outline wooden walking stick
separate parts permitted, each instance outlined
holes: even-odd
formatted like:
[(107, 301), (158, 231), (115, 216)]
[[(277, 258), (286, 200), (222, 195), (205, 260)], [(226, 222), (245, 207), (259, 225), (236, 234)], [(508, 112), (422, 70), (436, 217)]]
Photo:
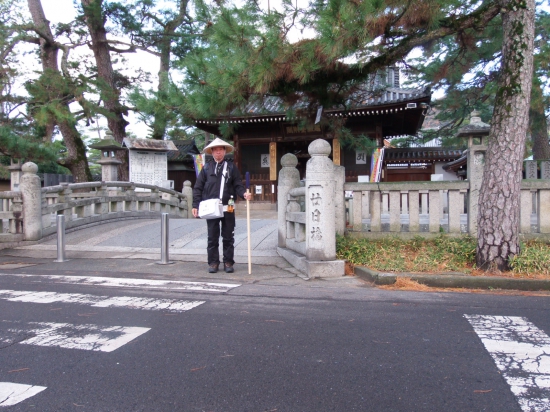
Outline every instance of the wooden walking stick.
[[(248, 199), (246, 200), (247, 214), (247, 228), (248, 250), (248, 273), (250, 276), (251, 272), (251, 249), (250, 228), (250, 204)], [(249, 172), (245, 172), (246, 188), (246, 194), (250, 193), (250, 176)]]

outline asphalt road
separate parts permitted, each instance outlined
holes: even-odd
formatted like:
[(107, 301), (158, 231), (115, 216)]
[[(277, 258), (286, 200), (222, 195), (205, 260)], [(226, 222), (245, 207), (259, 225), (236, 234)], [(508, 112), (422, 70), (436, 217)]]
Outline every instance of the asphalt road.
[[(391, 292), (368, 288), (345, 288), (325, 287), (322, 282), (306, 287), (277, 285), (245, 285), (229, 282), (215, 290), (194, 290), (153, 284), (134, 288), (130, 285), (100, 286), (72, 282), (63, 277), (25, 276), (0, 273), (0, 408), (9, 411), (410, 411), (521, 411), (525, 397), (514, 393), (504, 370), (497, 365), (467, 316), (522, 317), (538, 327), (542, 333), (550, 334), (549, 299), (545, 297), (501, 296), (445, 293)], [(23, 388), (30, 396), (10, 406), (2, 408), (2, 383), (5, 388)], [(538, 388), (528, 395), (543, 400), (532, 411), (542, 411), (550, 390)], [(542, 336), (539, 347), (550, 344)]]

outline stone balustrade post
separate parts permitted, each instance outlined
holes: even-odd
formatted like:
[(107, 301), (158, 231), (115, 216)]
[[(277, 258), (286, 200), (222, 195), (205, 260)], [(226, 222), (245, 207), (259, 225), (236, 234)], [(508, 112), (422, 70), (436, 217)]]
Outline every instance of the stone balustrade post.
[(286, 219), (288, 196), (289, 191), (300, 186), (300, 179), (299, 172), (296, 168), (298, 161), (296, 156), (290, 153), (288, 153), (281, 157), (281, 164), (282, 168), (279, 174), (277, 191), (278, 203), (278, 246), (283, 248), (286, 247), (286, 241), (288, 233), (288, 229)]
[(38, 167), (35, 163), (27, 162), (21, 168), (23, 174), (20, 181), (20, 189), (23, 203), (22, 207), (23, 219), (23, 231), (25, 240), (33, 241), (42, 239), (42, 201), (41, 184), (40, 179), (37, 174)]
[[(344, 185), (345, 183), (345, 167), (336, 165), (334, 165), (335, 191), (335, 229), (337, 234), (343, 236), (345, 232), (346, 224), (345, 201)], [(362, 201), (358, 198), (358, 202)]]
[(183, 217), (189, 218), (193, 217), (192, 213), (193, 191), (192, 186), (191, 188), (191, 183), (188, 179), (183, 183), (182, 193), (185, 197), (187, 204), (187, 211), (186, 216), (184, 213)]
[(131, 200), (127, 201), (126, 202), (126, 210), (129, 211), (133, 212), (137, 211), (137, 203), (136, 190), (135, 184), (132, 183), (125, 193), (127, 197), (131, 197)]
[(306, 194), (305, 198), (306, 206), (306, 258), (310, 261), (330, 261), (336, 259), (335, 197), (335, 189), (334, 166), (329, 157), (332, 148), (326, 140), (318, 139), (309, 144), (308, 151), (311, 157), (306, 166)]
[(13, 213), (14, 219), (10, 219), (9, 224), (9, 232), (12, 234), (18, 234), (23, 233), (22, 217), (23, 213), (23, 202), (22, 197), (15, 197), (12, 201), (11, 210)]
[[(69, 203), (71, 200), (72, 191), (69, 187), (68, 188), (69, 184), (64, 182), (60, 184), (63, 188), (58, 197), (58, 203)], [(72, 208), (70, 208), (62, 211), (62, 214), (66, 215), (65, 216), (65, 221), (67, 222), (71, 220), (73, 216), (73, 212)]]
[(525, 160), (524, 163), (525, 175), (525, 179), (538, 179), (538, 168), (537, 161), (535, 160)]
[(540, 162), (541, 166), (541, 179), (545, 179), (546, 180), (550, 179), (550, 160), (543, 160)]

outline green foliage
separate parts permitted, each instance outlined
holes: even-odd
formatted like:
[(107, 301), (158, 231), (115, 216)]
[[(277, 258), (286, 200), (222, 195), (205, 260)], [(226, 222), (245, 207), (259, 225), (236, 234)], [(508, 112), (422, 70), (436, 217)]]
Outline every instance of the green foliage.
[(407, 241), (394, 237), (389, 237), (379, 240), (356, 239), (348, 237), (337, 237), (337, 257), (358, 266), (367, 266), (376, 270), (387, 271), (427, 272), (434, 271), (469, 271), (473, 269), (475, 261), (476, 240), (467, 236), (457, 238), (440, 235), (433, 239), (425, 239), (421, 237), (416, 237), (411, 240)]
[(514, 273), (528, 276), (533, 273), (540, 273), (546, 275), (550, 275), (550, 246), (546, 243), (539, 241), (528, 241), (521, 245), (521, 253), (511, 258), (510, 265)]
[[(343, 259), (356, 266), (367, 266), (375, 270), (382, 271), (411, 272), (433, 272), (456, 271), (467, 273), (475, 268), (476, 239), (468, 236), (458, 237), (449, 237), (444, 234), (431, 239), (427, 239), (417, 236), (407, 241), (393, 237), (389, 237), (379, 240), (356, 239), (349, 237), (337, 237), (337, 259)], [(521, 253), (511, 258), (510, 263), (513, 273), (521, 276), (532, 277), (536, 275), (550, 275), (550, 245), (545, 242), (533, 240), (521, 244)]]
[[(471, 112), (475, 109), (479, 111), (482, 121), (490, 124), (496, 97), (501, 93), (514, 93), (514, 88), (499, 91), (496, 84), (501, 70), (502, 20), (499, 16), (484, 27), (478, 27), (466, 30), (460, 36), (458, 40), (446, 38), (425, 48), (422, 56), (409, 60), (408, 72), (410, 84), (439, 89), (445, 93), (443, 98), (433, 102), (435, 117), (442, 125), (441, 129), (423, 131), (424, 137), (429, 140), (435, 137), (441, 138), (443, 146), (452, 147), (460, 147), (465, 143), (455, 138), (457, 130), (468, 123)], [(536, 13), (535, 68), (533, 79), (533, 88), (540, 88), (548, 90), (550, 52), (549, 39), (550, 15), (539, 6)], [(535, 129), (541, 130), (540, 134), (546, 134), (547, 122), (543, 122), (536, 124), (531, 123), (531, 128), (535, 136)], [(548, 110), (550, 102), (546, 95), (541, 104)], [(537, 142), (528, 142), (526, 157), (531, 153), (530, 147)], [(547, 140), (542, 142), (543, 150), (550, 151)], [(510, 85), (515, 82), (510, 79)]]
[(159, 116), (163, 116), (163, 118), (166, 123), (166, 136), (172, 139), (176, 136), (182, 135), (189, 126), (190, 120), (186, 117), (184, 108), (185, 102), (185, 95), (173, 82), (169, 81), (162, 92), (147, 90), (137, 87), (129, 94), (128, 99), (131, 104), (136, 108), (137, 117), (151, 128), (153, 128), (155, 121)]
[[(16, 159), (21, 159), (25, 161), (33, 161), (36, 163), (47, 161), (55, 161), (57, 157), (56, 155), (56, 151), (51, 145), (37, 141), (24, 132), (20, 132), (9, 126), (0, 126), (0, 152)], [(27, 129), (25, 126), (23, 129)]]

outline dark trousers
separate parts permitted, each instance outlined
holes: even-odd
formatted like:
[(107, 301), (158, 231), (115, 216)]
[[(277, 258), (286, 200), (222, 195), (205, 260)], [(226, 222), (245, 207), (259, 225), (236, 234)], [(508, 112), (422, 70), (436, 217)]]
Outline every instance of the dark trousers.
[(208, 237), (207, 252), (209, 265), (220, 264), (219, 253), (220, 222), (221, 224), (221, 231), (223, 251), (223, 262), (226, 263), (234, 264), (234, 240), (235, 218), (235, 213), (224, 212), (224, 217), (217, 219), (207, 219)]

